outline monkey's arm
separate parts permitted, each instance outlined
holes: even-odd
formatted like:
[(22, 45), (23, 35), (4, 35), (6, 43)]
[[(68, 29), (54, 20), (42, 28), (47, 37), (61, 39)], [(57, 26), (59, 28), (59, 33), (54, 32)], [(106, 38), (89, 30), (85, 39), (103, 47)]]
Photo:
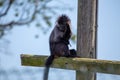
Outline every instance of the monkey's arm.
[(50, 38), (50, 42), (60, 42), (63, 38), (65, 33), (63, 29), (62, 31), (59, 26), (58, 28), (57, 24), (51, 34)]

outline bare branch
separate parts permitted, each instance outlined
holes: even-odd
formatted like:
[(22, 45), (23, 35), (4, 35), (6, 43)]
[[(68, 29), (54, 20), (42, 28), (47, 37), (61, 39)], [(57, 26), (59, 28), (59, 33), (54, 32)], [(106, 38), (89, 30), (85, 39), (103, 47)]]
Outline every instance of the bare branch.
[(29, 20), (19, 18), (21, 19), (18, 21), (12, 21), (8, 23), (2, 24), (0, 24), (0, 27), (6, 27), (14, 25), (24, 25), (30, 23), (34, 20), (34, 16), (36, 15), (37, 11), (37, 6), (35, 6), (34, 12), (31, 16)]
[(5, 16), (8, 12), (13, 2), (13, 0), (10, 0), (8, 4), (8, 6), (6, 10), (3, 14), (0, 14), (0, 18), (1, 17)]
[[(31, 18), (30, 20), (26, 21), (21, 21), (23, 22), (19, 21), (14, 22), (16, 21), (14, 21), (4, 24), (0, 24), (0, 27), (5, 27), (15, 25), (24, 25), (30, 23), (35, 19)], [(34, 11), (33, 16), (35, 16), (36, 11), (35, 13)]]

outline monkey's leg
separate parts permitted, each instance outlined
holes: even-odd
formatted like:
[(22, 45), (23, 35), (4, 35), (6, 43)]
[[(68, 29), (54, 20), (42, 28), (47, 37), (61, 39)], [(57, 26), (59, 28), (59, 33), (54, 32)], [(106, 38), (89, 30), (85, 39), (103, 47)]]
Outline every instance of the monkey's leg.
[(77, 54), (75, 49), (70, 49), (70, 57), (77, 57)]

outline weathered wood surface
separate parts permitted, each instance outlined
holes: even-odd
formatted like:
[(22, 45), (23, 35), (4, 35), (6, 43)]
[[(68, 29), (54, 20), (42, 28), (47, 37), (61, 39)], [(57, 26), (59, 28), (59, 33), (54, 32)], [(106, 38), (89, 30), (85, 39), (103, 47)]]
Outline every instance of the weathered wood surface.
[[(98, 7), (97, 9), (98, 0), (78, 0), (78, 13), (77, 20), (78, 18), (77, 23), (77, 54), (83, 58), (96, 58), (97, 56), (97, 13), (98, 9), (97, 11)], [(96, 80), (96, 74), (94, 73), (83, 74), (78, 71), (76, 71), (76, 75), (77, 73), (76, 77), (77, 79), (75, 80)]]
[[(116, 74), (120, 75), (120, 61), (115, 61), (105, 60), (101, 60), (86, 58), (66, 58), (63, 57), (55, 59), (51, 67), (53, 68), (57, 68), (66, 69), (75, 70), (79, 71), (83, 73), (94, 72), (106, 73), (111, 74)], [(47, 59), (47, 56), (35, 55), (21, 54), (21, 64), (24, 66), (33, 66), (40, 67), (44, 67), (45, 60)]]

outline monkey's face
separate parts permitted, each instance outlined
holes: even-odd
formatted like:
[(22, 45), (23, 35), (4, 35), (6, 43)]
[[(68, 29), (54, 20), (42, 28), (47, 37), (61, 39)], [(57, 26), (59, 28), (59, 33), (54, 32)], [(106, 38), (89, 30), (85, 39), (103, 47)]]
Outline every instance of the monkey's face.
[(64, 32), (68, 29), (70, 29), (70, 21), (65, 21), (67, 22), (64, 22), (60, 24), (59, 25), (58, 27), (60, 31)]
[(60, 27), (63, 32), (66, 32), (67, 29), (70, 29), (70, 22), (66, 22), (62, 24), (61, 23)]
[(71, 22), (69, 21), (65, 21), (67, 22), (63, 22), (62, 24), (59, 24), (65, 27), (70, 27)]

